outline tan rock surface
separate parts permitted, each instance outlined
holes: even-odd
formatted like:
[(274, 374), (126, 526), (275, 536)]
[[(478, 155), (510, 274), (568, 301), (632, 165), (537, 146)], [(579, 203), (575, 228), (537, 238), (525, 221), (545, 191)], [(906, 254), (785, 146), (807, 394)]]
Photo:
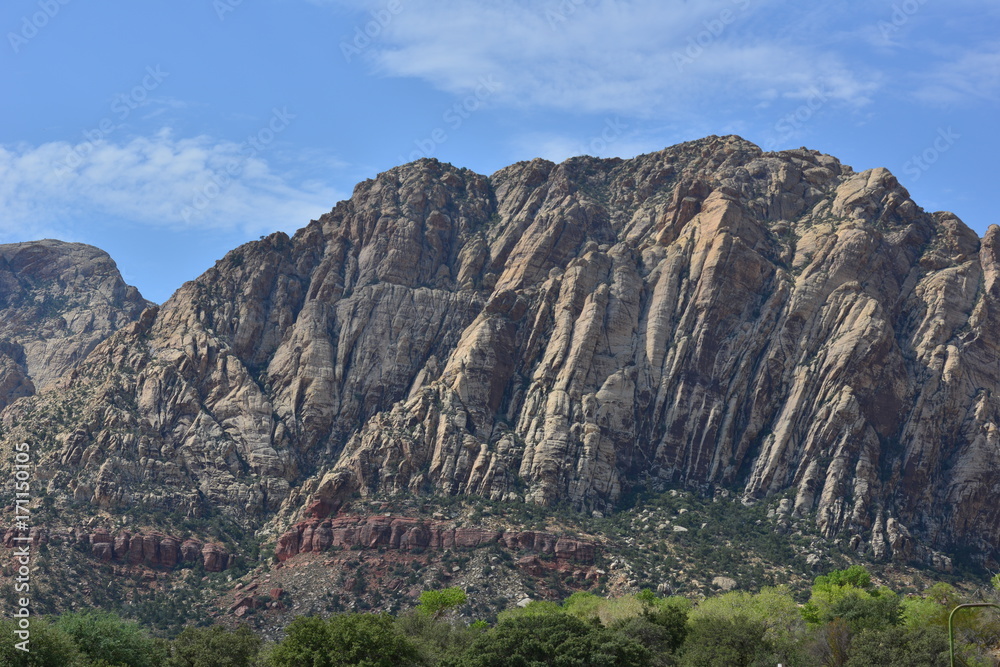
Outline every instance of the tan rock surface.
[(126, 285), (112, 259), (104, 251), (83, 244), (44, 240), (40, 241), (0, 245), (0, 410), (15, 399), (48, 388), (85, 358), (98, 344), (124, 325), (136, 319), (142, 310), (150, 304), (143, 299), (136, 288)]
[[(11, 406), (2, 415), (7, 440), (39, 438), (40, 416), (73, 406), (73, 416), (51, 426), (55, 445), (44, 449), (40, 474), (68, 505), (112, 511), (128, 506), (199, 516), (209, 506), (252, 528), (273, 520), (277, 532), (310, 513), (320, 521), (354, 494), (464, 493), (607, 512), (630, 486), (681, 483), (697, 488), (723, 485), (754, 497), (795, 488), (794, 513), (814, 516), (820, 527), (884, 558), (932, 560), (930, 548), (972, 547), (993, 560), (1000, 552), (1000, 516), (991, 500), (999, 489), (1000, 228), (993, 226), (982, 241), (950, 213), (925, 213), (886, 169), (857, 173), (829, 157), (805, 149), (769, 154), (736, 137), (710, 137), (625, 161), (574, 158), (558, 166), (540, 159), (512, 165), (487, 178), (428, 159), (397, 168), (359, 185), (351, 199), (291, 237), (280, 233), (238, 248), (164, 304), (100, 345), (53, 391)], [(24, 381), (11, 371), (4, 383), (15, 394)]]

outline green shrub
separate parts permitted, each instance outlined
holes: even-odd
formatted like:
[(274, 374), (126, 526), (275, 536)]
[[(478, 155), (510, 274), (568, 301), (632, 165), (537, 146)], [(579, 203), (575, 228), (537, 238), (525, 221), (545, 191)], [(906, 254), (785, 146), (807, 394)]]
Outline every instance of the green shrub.
[(651, 651), (624, 633), (586, 622), (564, 613), (550, 613), (539, 615), (523, 615), (506, 619), (474, 641), (460, 658), (442, 661), (444, 667), (520, 667), (530, 665), (557, 665), (561, 667), (643, 667), (651, 664)]
[(109, 664), (131, 667), (159, 667), (166, 658), (166, 648), (162, 642), (151, 637), (137, 623), (124, 620), (115, 614), (101, 611), (87, 611), (89, 612), (63, 614), (55, 623), (55, 627), (67, 634), (72, 639), (83, 654), (92, 661), (102, 660)]
[(14, 620), (0, 618), (0, 665), (7, 667), (82, 667), (86, 664), (83, 656), (69, 635), (42, 617), (31, 617), (30, 622), (30, 640), (27, 646), (31, 652), (26, 652), (17, 648), (17, 644), (23, 640), (13, 633), (19, 628)]
[(327, 620), (313, 617), (298, 617), (288, 625), (286, 638), (272, 649), (268, 658), (273, 667), (402, 667), (419, 664), (420, 657), (417, 648), (412, 641), (397, 630), (391, 617), (384, 614), (343, 614), (334, 616)]
[(949, 658), (947, 632), (940, 628), (910, 628), (893, 626), (875, 630), (864, 630), (851, 642), (850, 657), (844, 667), (869, 667), (874, 664), (883, 667), (937, 667), (948, 663)]
[(254, 663), (260, 651), (262, 641), (248, 626), (242, 625), (235, 632), (218, 625), (201, 628), (188, 627), (171, 644), (169, 658), (164, 662), (165, 667), (248, 667)]

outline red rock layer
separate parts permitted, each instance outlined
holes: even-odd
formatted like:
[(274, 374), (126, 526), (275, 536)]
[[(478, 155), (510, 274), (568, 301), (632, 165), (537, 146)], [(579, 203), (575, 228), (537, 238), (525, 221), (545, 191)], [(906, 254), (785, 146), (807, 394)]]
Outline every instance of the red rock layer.
[[(64, 541), (77, 544), (87, 549), (92, 556), (104, 562), (117, 562), (154, 567), (172, 568), (179, 564), (192, 565), (200, 562), (208, 572), (221, 572), (234, 563), (236, 558), (219, 545), (191, 539), (184, 540), (156, 531), (132, 534), (126, 530), (113, 535), (107, 529), (99, 528), (91, 532), (71, 530), (52, 535), (53, 541)], [(46, 528), (33, 527), (29, 530), (10, 528), (4, 533), (2, 543), (4, 547), (12, 548), (22, 543), (14, 538), (28, 536), (33, 547), (51, 541)]]
[(595, 550), (594, 543), (537, 531), (508, 531), (473, 528), (457, 528), (446, 522), (426, 521), (418, 518), (342, 516), (323, 520), (313, 519), (298, 523), (278, 538), (275, 554), (282, 562), (303, 552), (323, 552), (333, 547), (344, 548), (360, 547), (364, 548), (417, 549), (477, 548), (495, 544), (511, 550), (526, 550), (552, 555), (559, 560), (590, 564), (594, 562)]

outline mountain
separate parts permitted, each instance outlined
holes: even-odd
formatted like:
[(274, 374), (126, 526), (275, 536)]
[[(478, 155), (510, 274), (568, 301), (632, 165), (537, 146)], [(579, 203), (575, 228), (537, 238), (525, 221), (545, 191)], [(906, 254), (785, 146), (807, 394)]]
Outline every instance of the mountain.
[[(992, 568), (1000, 555), (1000, 515), (993, 500), (1000, 489), (1000, 282), (1000, 226), (981, 239), (950, 212), (925, 213), (885, 168), (856, 173), (832, 157), (804, 149), (769, 153), (738, 137), (710, 137), (628, 160), (579, 157), (557, 165), (541, 159), (514, 164), (488, 177), (428, 159), (397, 167), (357, 185), (352, 197), (290, 237), (280, 232), (235, 249), (157, 308), (146, 306), (99, 252), (45, 242), (2, 246), (4, 373), (7, 406), (1, 416), (5, 452), (18, 442), (31, 442), (54, 524), (89, 527), (83, 540), (154, 524), (238, 551), (235, 533), (261, 536), (289, 557), (313, 547), (302, 538), (363, 501), (378, 500), (396, 514), (415, 498), (473, 497), (607, 515), (640, 489), (685, 488), (703, 494), (732, 491), (747, 503), (790, 492), (789, 514), (860, 554), (941, 567), (958, 551)], [(53, 252), (46, 274), (24, 256)], [(116, 560), (129, 548), (100, 550)], [(57, 306), (37, 306), (50, 292)]]
[(97, 345), (125, 324), (135, 320), (143, 309), (149, 305), (135, 288), (125, 284), (113, 260), (103, 251), (87, 245), (50, 240), (0, 245), (0, 408), (5, 407), (14, 399), (45, 390), (84, 359)]

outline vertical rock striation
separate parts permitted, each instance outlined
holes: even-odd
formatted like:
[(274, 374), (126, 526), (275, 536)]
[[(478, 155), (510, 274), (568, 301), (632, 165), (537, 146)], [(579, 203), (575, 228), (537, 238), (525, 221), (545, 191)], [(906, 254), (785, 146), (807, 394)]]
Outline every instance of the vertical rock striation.
[(15, 399), (46, 389), (84, 359), (97, 345), (126, 324), (137, 319), (142, 310), (151, 304), (143, 299), (136, 288), (126, 285), (112, 259), (103, 251), (87, 245), (50, 240), (0, 245), (0, 410)]
[[(769, 154), (737, 137), (711, 137), (629, 160), (571, 159), (559, 166), (542, 160), (518, 163), (487, 177), (427, 159), (397, 168), (358, 185), (352, 197), (290, 238), (280, 233), (236, 249), (165, 303), (103, 343), (64, 380), (62, 393), (20, 401), (2, 414), (5, 425), (23, 422), (53, 404), (77, 399), (77, 418), (58, 428), (42, 473), (84, 507), (153, 506), (195, 514), (208, 504), (249, 525), (300, 518), (306, 509), (321, 520), (353, 494), (460, 493), (605, 511), (632, 485), (669, 483), (736, 488), (752, 498), (794, 488), (794, 512), (813, 516), (827, 536), (841, 535), (885, 558), (932, 560), (931, 549), (969, 547), (992, 560), (1000, 548), (1000, 517), (990, 500), (1000, 489), (998, 414), (1000, 313), (1000, 227), (980, 239), (951, 213), (925, 213), (886, 169), (856, 173), (832, 157), (803, 149)], [(15, 394), (21, 380), (12, 372), (4, 376)]]

